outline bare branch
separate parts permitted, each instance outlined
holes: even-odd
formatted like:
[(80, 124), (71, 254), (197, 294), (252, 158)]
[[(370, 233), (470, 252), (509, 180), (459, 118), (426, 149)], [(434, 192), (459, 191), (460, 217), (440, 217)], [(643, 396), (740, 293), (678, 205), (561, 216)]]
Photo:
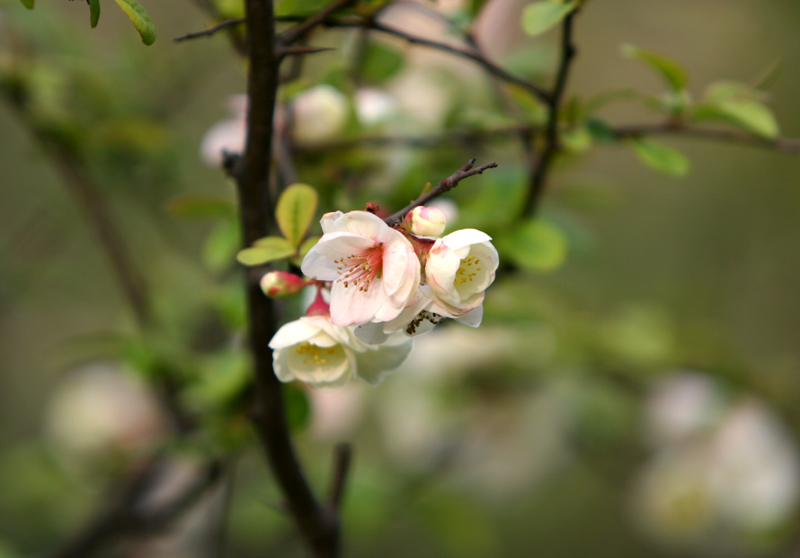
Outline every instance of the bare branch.
[(183, 42), (185, 41), (203, 37), (209, 37), (222, 30), (245, 23), (245, 18), (230, 18), (206, 29), (190, 33), (173, 39), (174, 42)]
[(390, 226), (397, 226), (402, 222), (405, 215), (416, 207), (421, 206), (457, 186), (460, 181), (473, 175), (480, 174), (485, 170), (498, 167), (497, 163), (493, 162), (482, 165), (476, 168), (472, 168), (475, 163), (476, 159), (472, 159), (451, 175), (440, 182), (437, 186), (421, 196), (399, 211), (383, 220)]
[(547, 99), (548, 109), (548, 120), (544, 139), (545, 143), (540, 157), (536, 158), (532, 146), (530, 155), (533, 168), (529, 187), (526, 199), (523, 205), (523, 216), (532, 217), (537, 209), (543, 192), (550, 167), (556, 154), (560, 150), (559, 141), (558, 119), (560, 106), (564, 93), (571, 63), (576, 53), (576, 49), (572, 39), (572, 34), (574, 19), (578, 12), (577, 9), (566, 16), (562, 25), (561, 54), (555, 84), (552, 95)]
[(301, 22), (299, 25), (283, 33), (279, 38), (281, 45), (289, 45), (304, 37), (315, 27), (321, 24), (330, 16), (334, 13), (354, 3), (356, 0), (338, 0), (325, 7), (317, 13)]
[(352, 460), (352, 446), (347, 443), (341, 443), (336, 446), (334, 456), (334, 469), (333, 476), (329, 498), (329, 504), (332, 509), (338, 510), (341, 505)]

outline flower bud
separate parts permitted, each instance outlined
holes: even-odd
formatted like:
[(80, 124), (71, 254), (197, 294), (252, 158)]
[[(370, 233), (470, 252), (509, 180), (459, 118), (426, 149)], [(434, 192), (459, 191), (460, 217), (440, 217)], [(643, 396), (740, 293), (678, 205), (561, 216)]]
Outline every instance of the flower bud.
[(272, 298), (284, 298), (300, 292), (304, 287), (308, 285), (308, 282), (294, 274), (282, 271), (272, 271), (264, 275), (260, 282), (261, 290), (268, 296)]
[(403, 226), (407, 231), (416, 236), (429, 237), (436, 237), (440, 235), (444, 232), (446, 225), (446, 218), (444, 213), (441, 209), (434, 207), (418, 206), (408, 213), (404, 219)]

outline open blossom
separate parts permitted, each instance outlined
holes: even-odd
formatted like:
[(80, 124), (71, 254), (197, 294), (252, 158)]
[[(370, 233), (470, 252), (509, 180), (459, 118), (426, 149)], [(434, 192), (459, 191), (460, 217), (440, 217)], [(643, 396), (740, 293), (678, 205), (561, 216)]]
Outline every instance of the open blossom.
[(302, 263), (302, 272), (308, 276), (319, 280), (332, 282), (330, 302), (331, 322), (338, 326), (357, 325), (372, 321), (389, 321), (397, 317), (406, 307), (417, 291), (420, 281), (420, 264), (412, 245), (402, 233), (390, 227), (379, 217), (363, 211), (354, 211), (349, 213), (335, 212), (326, 214), (321, 221), (324, 236), (308, 253)]
[(410, 340), (396, 337), (379, 347), (368, 346), (355, 339), (351, 330), (333, 325), (327, 315), (302, 317), (281, 327), (269, 343), (273, 351), (273, 366), (278, 379), (284, 382), (302, 381), (318, 389), (329, 390), (339, 389), (357, 376), (370, 383), (377, 383), (385, 373), (397, 368), (407, 356), (411, 348)]
[(473, 228), (456, 231), (437, 240), (429, 251), (425, 267), (425, 280), (431, 291), (434, 302), (444, 311), (444, 315), (450, 317), (460, 317), (480, 306), (483, 301), (486, 288), (493, 282), (499, 262), (498, 253), (490, 241), (491, 237)]

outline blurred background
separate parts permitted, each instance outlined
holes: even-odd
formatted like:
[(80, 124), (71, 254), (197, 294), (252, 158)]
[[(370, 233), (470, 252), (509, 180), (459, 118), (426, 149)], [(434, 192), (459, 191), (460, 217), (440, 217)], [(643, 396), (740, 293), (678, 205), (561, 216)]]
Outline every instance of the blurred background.
[[(645, 167), (628, 146), (578, 134), (552, 172), (536, 226), (513, 221), (526, 187), (526, 154), (514, 134), (479, 136), (486, 130), (541, 121), (541, 107), (496, 82), (469, 61), (356, 30), (319, 30), (310, 42), (337, 49), (310, 57), (282, 93), (282, 122), (292, 137), (294, 178), (319, 188), (323, 211), (360, 209), (370, 200), (391, 211), (417, 196), (424, 183), (445, 178), (472, 156), (500, 167), (464, 182), (440, 203), (450, 214), (448, 229), (479, 228), (492, 234), (505, 263), (486, 296), (484, 324), (476, 330), (451, 323), (417, 339), (410, 360), (375, 389), (357, 382), (334, 394), (291, 387), (290, 397), (296, 440), (314, 486), (327, 488), (333, 444), (347, 440), (355, 445), (355, 462), (344, 503), (345, 555), (354, 557), (639, 556), (800, 556), (800, 407), (800, 225), (800, 156), (757, 147), (678, 137), (658, 138), (688, 156), (692, 169), (681, 179)], [(98, 28), (91, 30), (85, 4), (40, 0), (31, 12), (17, 0), (0, 0), (0, 138), (0, 558), (49, 555), (81, 528), (108, 499), (110, 488), (156, 450), (172, 455), (175, 483), (207, 456), (223, 456), (231, 464), (223, 481), (165, 534), (109, 550), (113, 556), (304, 556), (238, 401), (250, 374), (242, 347), (243, 303), (239, 271), (233, 264), (238, 242), (233, 187), (219, 167), (219, 151), (240, 143), (244, 66), (224, 34), (177, 44), (172, 39), (212, 23), (193, 2), (145, 2), (159, 33), (154, 46), (144, 47), (124, 14), (107, 1)], [(680, 60), (690, 74), (689, 93), (696, 101), (714, 81), (750, 81), (773, 68), (765, 97), (785, 137), (800, 137), (797, 2), (592, 0), (580, 11), (574, 31), (578, 50), (567, 91), (582, 103), (601, 92), (630, 88), (659, 97), (666, 88), (651, 69), (619, 53), (625, 42)], [(558, 32), (530, 38), (520, 28), (521, 0), (491, 0), (474, 16), (460, 0), (401, 1), (381, 15), (384, 21), (418, 34), (452, 42), (470, 21), (477, 42), (493, 60), (549, 87), (556, 61)], [(71, 183), (76, 174), (97, 192), (146, 284), (152, 314), (143, 334), (85, 212), (86, 201)], [(173, 395), (199, 425), (199, 433), (176, 443), (162, 398), (151, 386), (166, 368), (181, 380)], [(610, 125), (662, 122), (663, 117), (638, 101), (621, 99), (592, 115)], [(441, 138), (454, 131), (471, 137), (420, 147), (355, 138)], [(307, 13), (307, 4), (283, 2), (280, 13)], [(241, 5), (219, 1), (221, 15), (236, 15)], [(300, 310), (288, 303), (286, 321)]]

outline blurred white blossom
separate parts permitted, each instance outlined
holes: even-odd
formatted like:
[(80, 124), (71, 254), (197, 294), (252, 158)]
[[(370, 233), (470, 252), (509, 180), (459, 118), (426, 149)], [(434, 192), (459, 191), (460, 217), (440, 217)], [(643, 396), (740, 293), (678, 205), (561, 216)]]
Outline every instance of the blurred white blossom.
[(329, 85), (318, 85), (307, 90), (294, 97), (291, 104), (293, 123), (292, 128), (294, 139), (302, 143), (315, 143), (329, 140), (338, 136), (342, 131), (346, 123), (349, 111), (347, 97), (337, 89)]
[(244, 153), (246, 133), (247, 95), (233, 95), (228, 98), (227, 104), (231, 117), (215, 124), (207, 131), (203, 138), (200, 150), (202, 160), (211, 167), (221, 167), (223, 162), (223, 153), (236, 154)]

